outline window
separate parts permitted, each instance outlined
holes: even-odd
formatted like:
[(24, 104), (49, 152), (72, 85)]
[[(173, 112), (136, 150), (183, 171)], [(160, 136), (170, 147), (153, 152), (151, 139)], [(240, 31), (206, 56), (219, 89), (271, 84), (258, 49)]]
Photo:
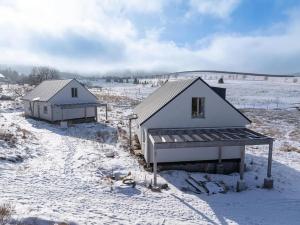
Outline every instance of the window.
[(43, 109), (44, 114), (48, 114), (48, 107), (46, 106), (44, 106)]
[(192, 118), (204, 118), (204, 110), (205, 98), (201, 97), (193, 97), (192, 100)]
[(78, 97), (78, 93), (77, 88), (71, 88), (72, 99), (73, 98), (74, 98)]

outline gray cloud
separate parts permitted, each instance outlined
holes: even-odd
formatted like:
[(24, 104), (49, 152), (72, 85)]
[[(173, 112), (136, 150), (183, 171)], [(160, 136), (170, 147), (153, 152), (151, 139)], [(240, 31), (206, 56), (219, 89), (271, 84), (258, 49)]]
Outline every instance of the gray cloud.
[(73, 59), (81, 59), (88, 60), (92, 58), (96, 58), (100, 59), (104, 61), (118, 61), (123, 59), (124, 55), (124, 45), (119, 42), (114, 42), (104, 37), (101, 37), (95, 34), (85, 35), (80, 34), (75, 32), (70, 31), (68, 32), (64, 32), (63, 35), (55, 36), (54, 35), (36, 34), (31, 35), (30, 40), (30, 49), (35, 52), (39, 54), (40, 53), (48, 55), (55, 57), (59, 57)]

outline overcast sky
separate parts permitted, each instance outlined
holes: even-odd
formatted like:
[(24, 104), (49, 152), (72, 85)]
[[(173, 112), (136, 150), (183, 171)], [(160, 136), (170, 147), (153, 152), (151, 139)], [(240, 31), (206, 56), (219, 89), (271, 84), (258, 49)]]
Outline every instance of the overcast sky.
[(300, 0), (295, 0), (0, 0), (0, 64), (48, 65), (56, 67), (61, 70), (85, 72), (99, 72), (128, 69), (135, 70), (148, 70), (173, 71), (205, 69), (269, 73), (289, 73), (300, 72)]

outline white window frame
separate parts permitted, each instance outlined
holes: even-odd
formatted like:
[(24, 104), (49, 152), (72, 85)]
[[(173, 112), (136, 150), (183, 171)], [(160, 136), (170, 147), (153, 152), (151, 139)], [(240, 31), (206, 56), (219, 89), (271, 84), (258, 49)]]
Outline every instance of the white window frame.
[[(192, 97), (191, 106), (191, 115), (193, 119), (196, 118), (194, 119), (201, 118), (205, 118), (205, 97)], [(193, 99), (197, 99), (197, 110), (196, 115), (193, 113)], [(201, 104), (199, 103), (200, 101), (201, 103)]]
[(78, 98), (78, 88), (76, 87), (72, 87), (71, 90), (71, 97), (74, 98)]

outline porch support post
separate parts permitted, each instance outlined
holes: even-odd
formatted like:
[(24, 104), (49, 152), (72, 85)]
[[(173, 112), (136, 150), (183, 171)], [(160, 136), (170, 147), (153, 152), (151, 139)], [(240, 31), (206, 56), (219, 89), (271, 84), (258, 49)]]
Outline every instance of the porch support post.
[(153, 150), (153, 169), (154, 179), (153, 188), (156, 189), (157, 187), (157, 152), (155, 144), (154, 143)]
[(132, 121), (130, 117), (129, 120), (129, 147), (132, 148)]
[(246, 189), (246, 185), (244, 179), (244, 175), (245, 159), (245, 146), (241, 146), (240, 149), (241, 154), (240, 169), (240, 178), (237, 182), (237, 190), (238, 192), (242, 191)]
[(51, 111), (51, 120), (53, 123), (54, 118), (53, 111), (53, 105), (52, 104), (50, 105)]
[(95, 106), (95, 117), (97, 123), (98, 121), (98, 117), (97, 106)]
[(240, 152), (241, 150), (241, 154), (240, 169), (240, 180), (243, 180), (244, 178), (244, 171), (245, 163), (244, 165), (245, 161), (245, 148), (246, 147), (242, 146)]
[(222, 146), (219, 146), (218, 149), (218, 164), (216, 166), (216, 173), (219, 174), (224, 174), (224, 167), (222, 163)]
[(106, 122), (108, 118), (108, 112), (107, 114), (108, 110), (108, 106), (109, 105), (105, 104), (105, 118)]
[(269, 144), (268, 161), (267, 176), (268, 177), (264, 179), (264, 183), (263, 187), (267, 189), (272, 189), (273, 187), (273, 181), (271, 172), (272, 166), (272, 158), (273, 144), (273, 140), (271, 140)]
[(218, 163), (222, 163), (222, 148), (220, 145), (218, 148)]

